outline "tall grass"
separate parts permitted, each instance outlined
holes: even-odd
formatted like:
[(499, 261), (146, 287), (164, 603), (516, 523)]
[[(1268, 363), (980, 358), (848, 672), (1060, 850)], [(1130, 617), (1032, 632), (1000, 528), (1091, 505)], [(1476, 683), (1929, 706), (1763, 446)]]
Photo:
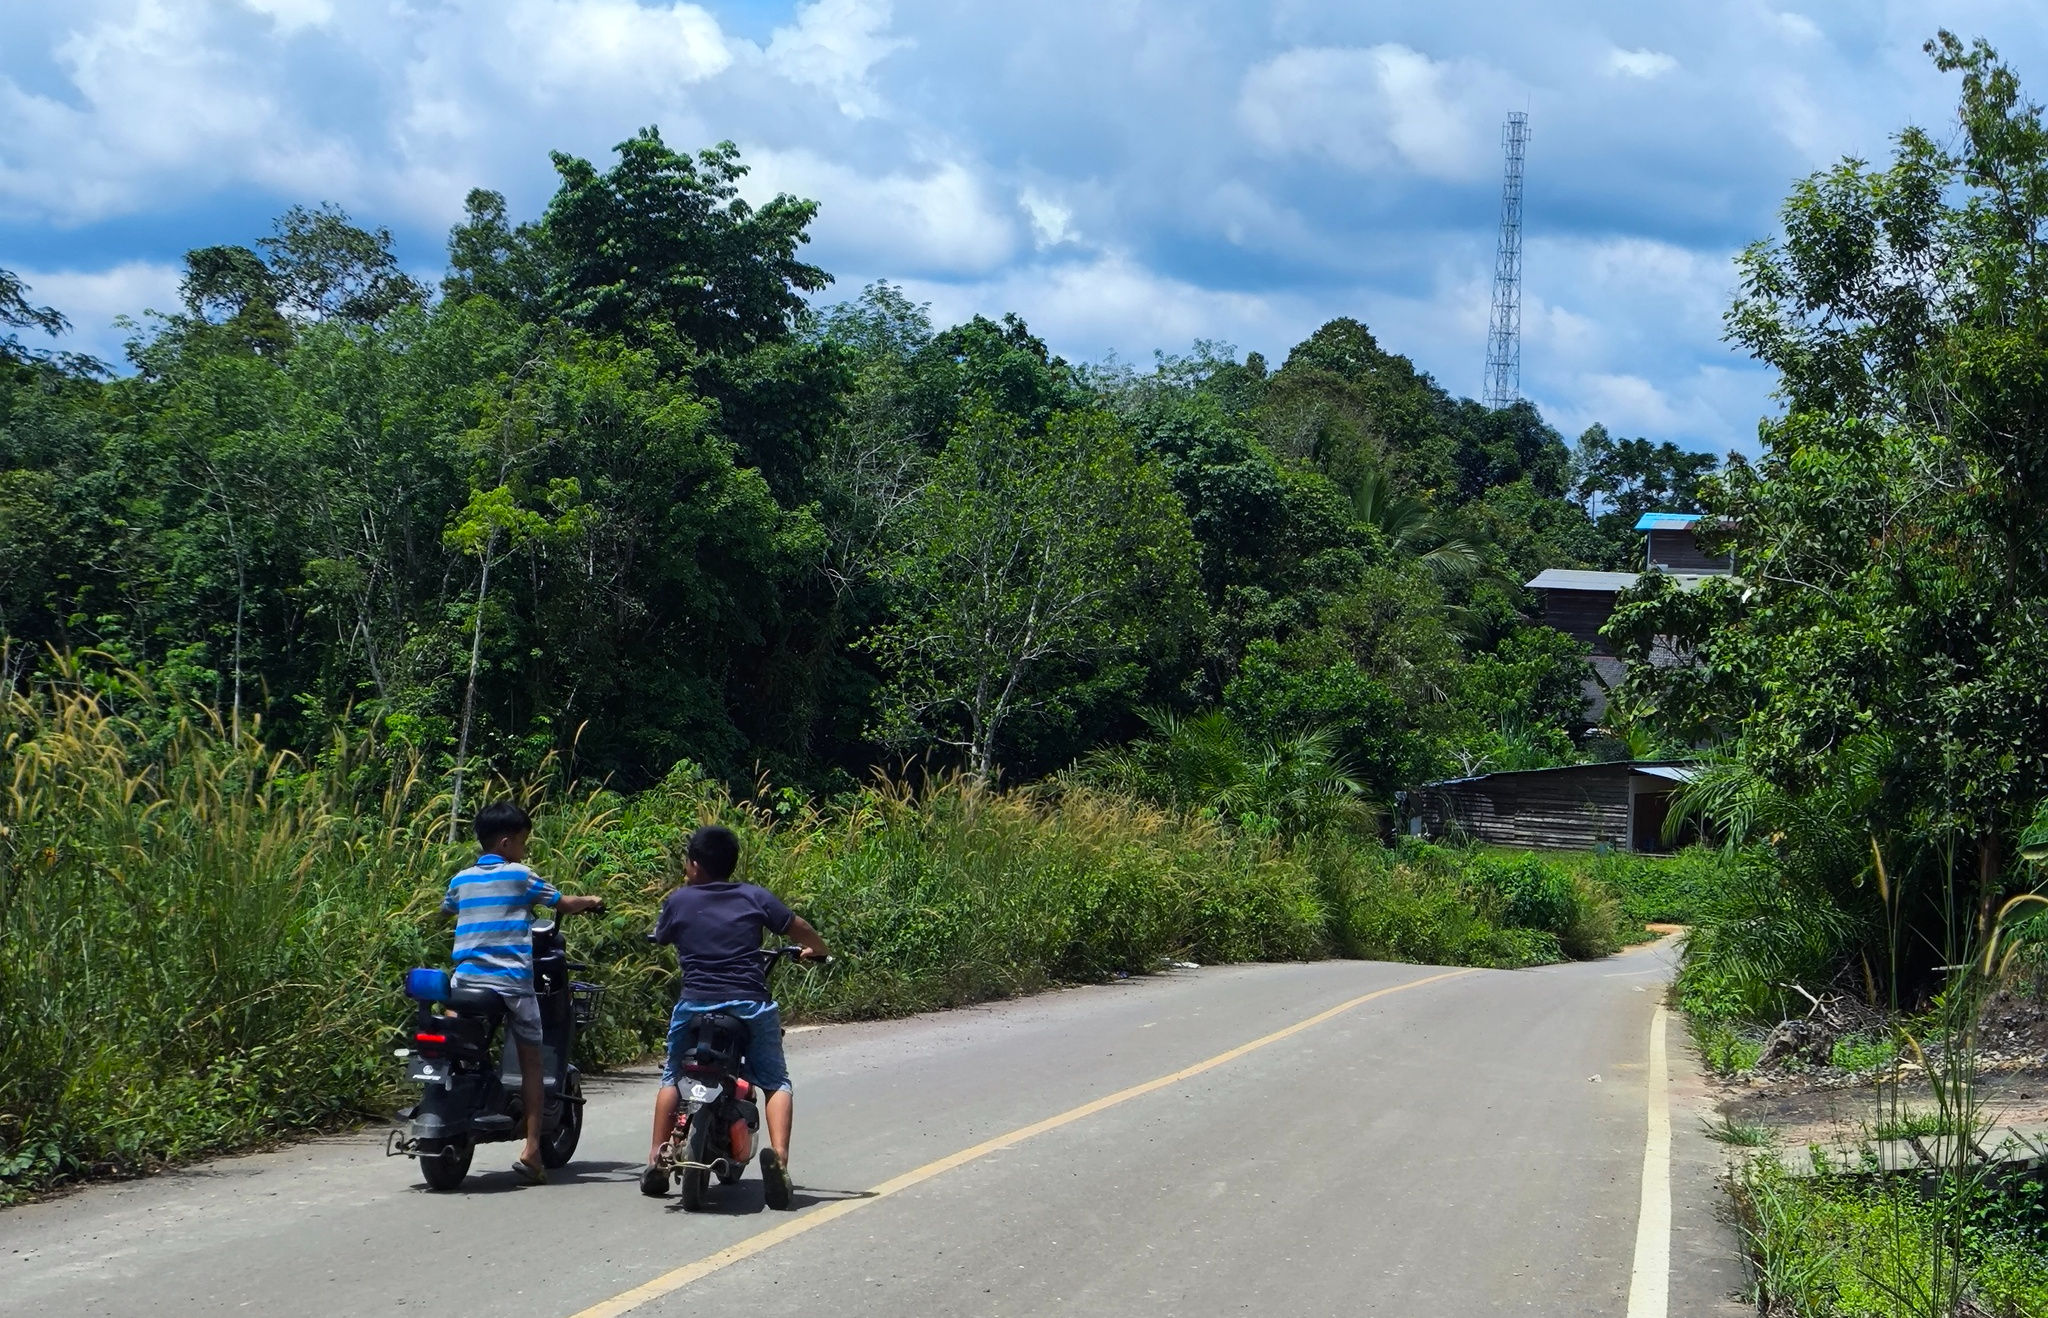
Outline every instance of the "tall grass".
[[(0, 1201), (67, 1178), (139, 1169), (386, 1110), (397, 1098), (386, 1043), (407, 1012), (396, 983), (406, 966), (446, 964), (449, 930), (437, 907), (446, 881), (474, 852), (445, 842), (448, 801), (440, 779), (404, 749), (341, 737), (310, 759), (267, 749), (252, 726), (238, 739), (206, 712), (164, 705), (131, 676), (110, 685), (72, 668), (36, 691), (0, 693)], [(685, 766), (632, 799), (590, 790), (520, 791), (538, 820), (531, 860), (565, 890), (604, 894), (609, 913), (570, 919), (570, 948), (609, 989), (601, 1022), (578, 1049), (591, 1065), (631, 1060), (658, 1045), (675, 991), (674, 958), (641, 937), (680, 873), (683, 842), (698, 823), (722, 820), (742, 833), (744, 876), (776, 890), (824, 931), (841, 957), (830, 970), (787, 973), (778, 988), (793, 1017), (848, 1018), (902, 1013), (1156, 968), (1166, 959), (1211, 962), (1355, 955), (1505, 967), (1602, 952), (1609, 944), (1563, 927), (1513, 929), (1514, 901), (1455, 854), (1324, 840), (1291, 843), (1077, 785), (998, 793), (965, 779), (878, 785), (820, 805), (763, 784), (743, 796)], [(1581, 893), (1580, 915), (1613, 902)]]
[[(376, 1104), (391, 1083), (378, 1048), (394, 1018), (389, 990), (391, 966), (440, 959), (425, 916), (438, 904), (432, 876), (448, 873), (460, 854), (437, 841), (434, 798), (415, 769), (338, 740), (317, 763), (267, 749), (251, 734), (237, 740), (204, 713), (170, 717), (131, 678), (125, 702), (147, 718), (117, 714), (106, 697), (75, 683), (0, 697), (0, 1086), (0, 1192), (83, 1171), (132, 1167), (245, 1143), (277, 1130), (320, 1125)], [(603, 822), (586, 801), (557, 821), (552, 840), (559, 846)]]

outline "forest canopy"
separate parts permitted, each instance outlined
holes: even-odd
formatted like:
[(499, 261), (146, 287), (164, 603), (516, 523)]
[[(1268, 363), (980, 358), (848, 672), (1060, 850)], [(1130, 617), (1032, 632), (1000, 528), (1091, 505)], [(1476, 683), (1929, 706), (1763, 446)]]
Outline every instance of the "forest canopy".
[[(1544, 625), (1521, 583), (1543, 568), (1632, 564), (1635, 513), (1690, 506), (1710, 458), (1592, 427), (1571, 446), (1527, 403), (1496, 411), (1450, 394), (1352, 319), (1326, 323), (1279, 364), (1211, 342), (1142, 370), (1065, 362), (1013, 314), (943, 327), (886, 282), (832, 303), (829, 273), (801, 259), (819, 203), (781, 195), (756, 208), (739, 196), (746, 165), (730, 142), (685, 155), (648, 128), (621, 144), (608, 167), (557, 152), (558, 190), (539, 216), (517, 221), (499, 193), (472, 191), (437, 290), (401, 270), (389, 234), (328, 205), (287, 210), (268, 235), (190, 251), (178, 306), (129, 343), (130, 370), (0, 341), (0, 620), (10, 681), (80, 651), (285, 744), (315, 750), (340, 724), (369, 729), (444, 760), (524, 773), (550, 755), (626, 789), (656, 781), (681, 759), (728, 778), (771, 777), (825, 792), (910, 758), (1024, 781), (1194, 719), (1257, 756), (1311, 739), (1329, 772), (1372, 800), (1440, 771), (1553, 763), (1608, 751), (1584, 719), (1582, 647)], [(0, 279), (0, 321), (29, 334), (64, 324), (11, 275)]]

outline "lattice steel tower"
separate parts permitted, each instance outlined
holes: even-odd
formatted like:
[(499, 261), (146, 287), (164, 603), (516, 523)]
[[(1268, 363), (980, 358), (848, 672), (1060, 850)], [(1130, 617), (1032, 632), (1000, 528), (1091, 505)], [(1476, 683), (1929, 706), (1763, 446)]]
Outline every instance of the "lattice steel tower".
[(1507, 407), (1520, 399), (1521, 218), (1524, 158), (1529, 135), (1527, 113), (1510, 112), (1503, 130), (1505, 172), (1487, 354), (1484, 402), (1490, 408)]

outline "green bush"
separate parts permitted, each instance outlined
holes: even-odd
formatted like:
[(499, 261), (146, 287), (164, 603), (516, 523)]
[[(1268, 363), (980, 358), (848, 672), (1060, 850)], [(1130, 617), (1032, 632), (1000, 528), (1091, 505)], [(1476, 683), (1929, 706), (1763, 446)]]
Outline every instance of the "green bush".
[(1831, 1047), (1830, 1064), (1839, 1069), (1856, 1072), (1875, 1071), (1890, 1067), (1898, 1055), (1897, 1040), (1887, 1035), (1850, 1035), (1835, 1040)]
[(1898, 1178), (1792, 1177), (1775, 1156), (1752, 1161), (1732, 1182), (1737, 1210), (1751, 1257), (1760, 1311), (1797, 1318), (1877, 1318), (1902, 1313), (1979, 1313), (2004, 1318), (2037, 1318), (2048, 1313), (2048, 1260), (2039, 1222), (2040, 1185), (2022, 1185), (2004, 1193), (1980, 1187), (1950, 1188), (1924, 1199), (1916, 1181)]
[[(378, 1111), (396, 1098), (386, 1042), (409, 1010), (396, 987), (406, 966), (446, 964), (450, 930), (437, 909), (447, 878), (475, 853), (447, 836), (448, 807), (406, 758), (341, 744), (310, 765), (197, 721), (153, 717), (151, 736), (88, 694), (0, 697), (0, 744), (9, 747), (11, 782), (0, 806), (0, 1134), (0, 1197), (69, 1176), (145, 1167)], [(917, 1010), (1156, 967), (1164, 957), (1222, 961), (1327, 956), (1330, 930), (1317, 873), (1302, 854), (1195, 820), (1079, 790), (1048, 798), (942, 781), (919, 793), (878, 786), (822, 808), (787, 798), (741, 802), (686, 766), (631, 801), (602, 793), (562, 796), (539, 809), (533, 863), (566, 889), (606, 895), (607, 915), (571, 917), (564, 932), (608, 992), (602, 1019), (580, 1050), (595, 1065), (631, 1060), (658, 1046), (676, 990), (673, 957), (644, 943), (659, 901), (680, 878), (682, 844), (697, 823), (720, 818), (742, 832), (747, 876), (776, 890), (824, 929), (843, 958), (830, 970), (786, 974), (781, 985), (793, 1017), (848, 1018)]]
[[(1404, 842), (1396, 853), (1408, 867), (1449, 886), (1487, 923), (1515, 933), (1513, 939), (1531, 947), (1549, 947), (1549, 959), (1588, 959), (1610, 954), (1627, 942), (1617, 896), (1583, 868), (1588, 858), (1564, 853), (1543, 854)], [(1535, 935), (1548, 935), (1547, 945)]]
[(1725, 1076), (1754, 1069), (1762, 1053), (1761, 1040), (1731, 1025), (1724, 1018), (1699, 1014), (1688, 1014), (1687, 1019), (1694, 1045), (1703, 1062), (1712, 1071)]
[(1677, 988), (1678, 1005), (1695, 1017), (1773, 1025), (1803, 1003), (1787, 985), (1825, 986), (1836, 978), (1867, 932), (1862, 915), (1844, 910), (1816, 890), (1789, 881), (1767, 854), (1755, 853), (1730, 866), (1722, 883), (1702, 900), (1697, 922), (1687, 935)]
[(1720, 850), (1696, 845), (1668, 856), (1652, 856), (1615, 850), (1586, 857), (1582, 872), (1618, 896), (1621, 917), (1631, 924), (1668, 923), (1691, 925), (1699, 922), (1727, 881), (1731, 863)]
[(1494, 895), (1498, 916), (1508, 925), (1562, 934), (1575, 917), (1579, 895), (1571, 874), (1561, 866), (1546, 863), (1531, 853), (1510, 854), (1479, 852), (1468, 857), (1463, 868), (1468, 878), (1489, 890)]

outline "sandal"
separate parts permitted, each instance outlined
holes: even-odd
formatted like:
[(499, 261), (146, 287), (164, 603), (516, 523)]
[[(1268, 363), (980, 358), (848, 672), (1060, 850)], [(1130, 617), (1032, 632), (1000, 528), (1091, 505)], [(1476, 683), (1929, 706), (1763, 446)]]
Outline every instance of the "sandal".
[(783, 1210), (790, 1208), (793, 1188), (786, 1161), (771, 1147), (764, 1147), (760, 1153), (760, 1163), (766, 1204), (770, 1209)]
[(513, 1173), (526, 1185), (542, 1185), (547, 1183), (548, 1177), (545, 1168), (539, 1164), (528, 1162), (523, 1156), (512, 1165)]

